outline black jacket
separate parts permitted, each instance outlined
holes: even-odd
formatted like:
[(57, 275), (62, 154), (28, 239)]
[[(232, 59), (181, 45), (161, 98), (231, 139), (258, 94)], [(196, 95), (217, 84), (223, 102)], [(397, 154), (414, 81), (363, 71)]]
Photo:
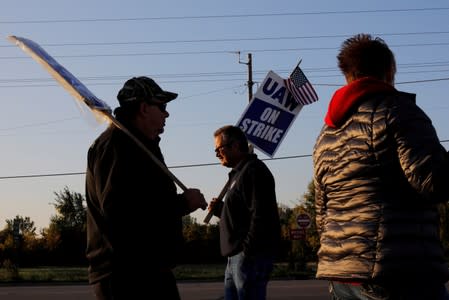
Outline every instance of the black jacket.
[(241, 170), (247, 162), (248, 166), (226, 195), (219, 222), (221, 251), (223, 256), (231, 256), (243, 251), (247, 257), (264, 256), (271, 257), (276, 256), (280, 241), (280, 224), (276, 199), (275, 188), (275, 181), (270, 171), (262, 161), (258, 159), (255, 154), (250, 154), (247, 159), (239, 163), (229, 174), (231, 182), (237, 172)]
[(449, 279), (449, 273), (440, 242), (438, 204), (449, 200), (449, 160), (447, 152), (441, 145), (431, 121), (415, 103), (415, 95), (394, 91), (374, 93), (360, 97), (347, 111), (340, 114), (341, 119), (334, 119), (336, 126), (325, 125), (319, 135), (313, 152), (316, 205), (316, 221), (321, 243), (318, 253), (319, 261), (316, 278), (352, 281), (389, 281), (394, 284), (401, 281), (442, 283)]
[[(89, 280), (92, 284), (114, 272), (114, 280), (132, 280), (144, 271), (151, 274), (151, 270), (172, 268), (176, 263), (177, 254), (183, 241), (181, 217), (188, 212), (182, 196), (177, 194), (177, 189), (172, 179), (127, 135), (112, 125), (97, 138), (88, 151), (88, 158), (86, 180), (87, 220), (87, 246), (86, 253), (89, 263)], [(142, 136), (139, 132), (130, 128), (131, 132), (164, 164), (163, 157), (159, 147), (159, 140), (151, 141)]]

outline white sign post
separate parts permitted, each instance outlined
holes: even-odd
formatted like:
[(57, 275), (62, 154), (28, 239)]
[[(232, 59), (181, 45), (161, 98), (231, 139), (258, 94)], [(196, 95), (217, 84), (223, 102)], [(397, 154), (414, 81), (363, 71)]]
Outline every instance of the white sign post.
[(187, 187), (172, 173), (168, 169), (146, 146), (125, 127), (117, 120), (112, 116), (110, 107), (103, 101), (98, 98), (83, 84), (71, 73), (67, 69), (61, 65), (39, 45), (33, 41), (25, 38), (14, 36), (9, 36), (8, 39), (14, 43), (31, 56), (35, 60), (43, 66), (63, 88), (67, 90), (75, 99), (89, 107), (93, 113), (104, 118), (112, 123), (126, 134), (142, 148), (150, 157), (183, 191), (187, 191)]

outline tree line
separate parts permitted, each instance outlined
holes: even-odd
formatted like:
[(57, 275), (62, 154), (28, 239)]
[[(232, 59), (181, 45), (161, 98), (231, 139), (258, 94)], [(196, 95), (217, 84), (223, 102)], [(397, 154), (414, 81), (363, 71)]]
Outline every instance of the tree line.
[[(21, 267), (58, 266), (87, 266), (87, 261), (85, 257), (86, 239), (86, 208), (84, 196), (65, 187), (62, 191), (54, 193), (55, 197), (53, 204), (56, 212), (51, 218), (49, 226), (42, 229), (38, 235), (34, 222), (29, 217), (16, 215), (13, 219), (6, 220), (6, 224), (0, 232), (0, 266), (13, 271)], [(286, 262), (292, 271), (305, 270), (307, 262), (313, 262), (317, 259), (316, 255), (319, 245), (319, 240), (315, 225), (314, 194), (313, 182), (311, 182), (297, 204), (292, 208), (285, 206), (278, 206), (281, 222), (282, 240), (277, 262)], [(183, 219), (183, 232), (186, 242), (179, 261), (180, 264), (201, 264), (226, 262), (220, 253), (218, 224), (201, 224), (194, 218), (186, 215)], [(446, 255), (449, 257), (449, 204), (444, 204), (439, 207), (440, 213), (440, 233)], [(310, 224), (299, 237), (291, 234), (298, 231), (297, 215), (306, 213), (311, 219)]]

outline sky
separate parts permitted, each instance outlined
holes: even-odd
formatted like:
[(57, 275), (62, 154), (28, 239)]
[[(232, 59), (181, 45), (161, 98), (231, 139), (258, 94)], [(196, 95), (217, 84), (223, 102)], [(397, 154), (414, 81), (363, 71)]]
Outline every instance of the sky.
[[(108, 124), (96, 122), (89, 110), (80, 108), (79, 103), (51, 77), (45, 69), (6, 38), (11, 35), (27, 38), (39, 44), (93, 93), (114, 109), (118, 104), (116, 96), (125, 81), (134, 76), (151, 76), (163, 89), (179, 93), (178, 98), (168, 104), (169, 115), (160, 145), (170, 172), (188, 188), (200, 188), (208, 202), (219, 194), (230, 170), (220, 165), (215, 157), (213, 132), (222, 125), (236, 124), (248, 105), (248, 54), (252, 57), (253, 94), (270, 70), (286, 79), (298, 62), (319, 96), (319, 101), (303, 107), (273, 156), (268, 156), (256, 149), (255, 153), (266, 162), (275, 177), (277, 198), (280, 205), (293, 207), (299, 204), (313, 176), (312, 151), (331, 97), (346, 82), (337, 67), (336, 56), (343, 40), (357, 33), (369, 33), (385, 40), (395, 54), (397, 64), (396, 89), (417, 94), (417, 103), (431, 119), (445, 148), (449, 149), (449, 2), (439, 0), (428, 2), (411, 0), (345, 1), (283, 1), (253, 0), (243, 1), (103, 0), (58, 1), (54, 0), (29, 1), (16, 0), (3, 3), (0, 12), (0, 188), (0, 229), (16, 216), (29, 217), (39, 230), (48, 226), (52, 215), (56, 214), (54, 207), (56, 194), (66, 189), (84, 195), (86, 156), (89, 146)], [(199, 210), (191, 215), (201, 223), (207, 212)], [(148, 211), (149, 218), (158, 211)]]

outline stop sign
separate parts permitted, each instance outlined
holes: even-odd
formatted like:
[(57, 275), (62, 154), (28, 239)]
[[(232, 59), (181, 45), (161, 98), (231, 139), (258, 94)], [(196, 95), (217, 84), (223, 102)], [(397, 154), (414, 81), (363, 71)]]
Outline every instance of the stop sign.
[(300, 213), (302, 214), (298, 214), (296, 219), (297, 223), (300, 228), (308, 228), (311, 224), (311, 220), (310, 216), (306, 213)]

